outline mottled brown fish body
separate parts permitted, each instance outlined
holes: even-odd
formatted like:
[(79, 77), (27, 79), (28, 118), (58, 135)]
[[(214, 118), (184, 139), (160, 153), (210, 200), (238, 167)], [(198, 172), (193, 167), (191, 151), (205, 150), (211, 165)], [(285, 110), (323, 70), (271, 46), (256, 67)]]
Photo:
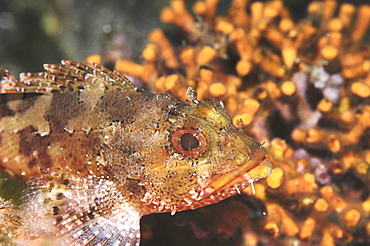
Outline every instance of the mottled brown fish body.
[(159, 121), (165, 112), (158, 107), (166, 108), (171, 101), (165, 96), (158, 96), (144, 92), (140, 93), (124, 90), (120, 91), (108, 91), (104, 93), (100, 91), (76, 92), (68, 92), (42, 95), (38, 94), (0, 94), (1, 101), (0, 108), (1, 115), (0, 124), (0, 165), (7, 170), (10, 174), (27, 178), (36, 174), (41, 174), (44, 169), (55, 167), (68, 168), (85, 173), (89, 170), (96, 175), (100, 165), (105, 163), (101, 154), (104, 146), (106, 129), (116, 124), (127, 125), (137, 125), (145, 129), (148, 122), (142, 122), (146, 120)]
[(121, 245), (138, 245), (140, 236), (140, 216), (157, 212), (173, 212), (196, 208), (217, 202), (238, 193), (250, 184), (270, 174), (271, 164), (266, 157), (267, 151), (257, 142), (233, 126), (230, 117), (221, 104), (208, 101), (198, 101), (190, 88), (187, 93), (188, 101), (183, 104), (166, 95), (157, 95), (139, 90), (125, 77), (94, 63), (88, 66), (70, 61), (62, 61), (62, 65), (44, 65), (47, 72), (34, 74), (30, 73), (22, 74), (19, 82), (8, 71), (4, 70), (0, 86), (0, 167), (14, 176), (20, 176), (28, 180), (28, 189), (23, 197), (22, 216), (30, 237), (19, 241), (35, 238), (47, 238), (58, 244), (67, 245), (109, 245), (117, 243)]

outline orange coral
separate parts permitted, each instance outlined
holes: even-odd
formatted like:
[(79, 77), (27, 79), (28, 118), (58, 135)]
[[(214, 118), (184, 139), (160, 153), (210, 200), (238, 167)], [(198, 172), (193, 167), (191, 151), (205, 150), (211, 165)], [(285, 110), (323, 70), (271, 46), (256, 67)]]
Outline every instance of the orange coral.
[[(292, 239), (319, 245), (331, 245), (349, 243), (362, 243), (370, 240), (370, 200), (369, 196), (370, 164), (370, 47), (364, 41), (370, 25), (370, 5), (357, 6), (349, 3), (339, 4), (334, 0), (314, 1), (308, 7), (309, 16), (296, 23), (281, 1), (253, 2), (246, 0), (233, 0), (226, 16), (217, 16), (216, 9), (218, 1), (197, 1), (192, 8), (199, 18), (193, 18), (186, 9), (183, 0), (173, 0), (169, 8), (164, 9), (161, 16), (162, 21), (176, 25), (185, 33), (185, 41), (181, 47), (173, 46), (161, 30), (155, 30), (149, 36), (150, 45), (143, 52), (144, 64), (127, 63), (120, 71), (138, 77), (154, 92), (169, 92), (180, 99), (183, 91), (189, 86), (194, 87), (200, 99), (213, 97), (223, 101), (235, 124), (269, 147), (275, 169), (267, 179), (254, 185), (256, 193), (249, 189), (243, 192), (263, 202), (267, 208), (267, 215), (260, 226), (243, 225), (244, 240), (285, 244)], [(142, 76), (149, 67), (151, 76)]]

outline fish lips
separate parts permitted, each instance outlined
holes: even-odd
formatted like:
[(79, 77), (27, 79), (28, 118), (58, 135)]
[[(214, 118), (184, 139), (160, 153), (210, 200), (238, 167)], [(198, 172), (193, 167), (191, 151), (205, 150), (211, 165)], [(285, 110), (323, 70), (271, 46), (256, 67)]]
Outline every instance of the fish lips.
[(198, 192), (194, 192), (190, 198), (194, 201), (199, 201), (208, 199), (212, 196), (222, 197), (224, 199), (236, 193), (240, 193), (240, 189), (241, 191), (251, 184), (257, 181), (270, 175), (272, 171), (271, 161), (266, 157), (267, 151), (264, 147), (261, 147), (257, 150), (245, 160), (245, 162), (233, 170), (217, 177), (211, 180), (209, 183), (205, 184), (200, 182)]

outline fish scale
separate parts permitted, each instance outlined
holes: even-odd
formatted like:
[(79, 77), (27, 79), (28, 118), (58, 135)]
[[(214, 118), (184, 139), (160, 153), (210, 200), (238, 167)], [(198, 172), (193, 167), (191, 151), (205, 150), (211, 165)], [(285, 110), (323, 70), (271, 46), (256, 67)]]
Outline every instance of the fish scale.
[(44, 64), (46, 72), (21, 74), (19, 81), (5, 69), (1, 69), (0, 98), (0, 167), (11, 175), (27, 180), (28, 187), (24, 192), (20, 209), (23, 225), (19, 228), (28, 232), (12, 240), (18, 243), (45, 240), (61, 245), (140, 245), (140, 219), (143, 215), (160, 212), (172, 212), (193, 209), (215, 203), (238, 193), (252, 183), (269, 175), (271, 171), (270, 161), (266, 157), (267, 151), (262, 145), (232, 125), (231, 119), (221, 103), (214, 101), (199, 101), (191, 87), (187, 92), (187, 102), (180, 102), (166, 94), (153, 94), (137, 88), (123, 75), (92, 62), (87, 65), (71, 61), (62, 61), (60, 65)]

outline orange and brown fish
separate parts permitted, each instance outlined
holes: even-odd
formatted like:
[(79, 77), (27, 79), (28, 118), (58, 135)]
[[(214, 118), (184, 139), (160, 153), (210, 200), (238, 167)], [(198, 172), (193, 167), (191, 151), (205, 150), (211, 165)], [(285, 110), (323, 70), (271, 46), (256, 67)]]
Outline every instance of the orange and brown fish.
[(23, 242), (42, 238), (59, 245), (139, 245), (140, 235), (140, 218), (145, 214), (193, 209), (220, 201), (235, 194), (257, 180), (266, 177), (271, 172), (271, 165), (261, 144), (234, 127), (230, 117), (222, 104), (210, 101), (198, 101), (192, 88), (187, 91), (188, 102), (182, 103), (165, 94), (153, 94), (137, 88), (125, 77), (96, 63), (87, 65), (70, 61), (62, 61), (61, 65), (45, 65), (46, 73), (22, 73), (19, 81), (6, 70), (1, 69), (0, 94), (0, 168), (10, 174), (28, 179), (28, 188), (25, 192), (20, 210), (24, 225), (29, 231), (28, 235), (19, 240)]

